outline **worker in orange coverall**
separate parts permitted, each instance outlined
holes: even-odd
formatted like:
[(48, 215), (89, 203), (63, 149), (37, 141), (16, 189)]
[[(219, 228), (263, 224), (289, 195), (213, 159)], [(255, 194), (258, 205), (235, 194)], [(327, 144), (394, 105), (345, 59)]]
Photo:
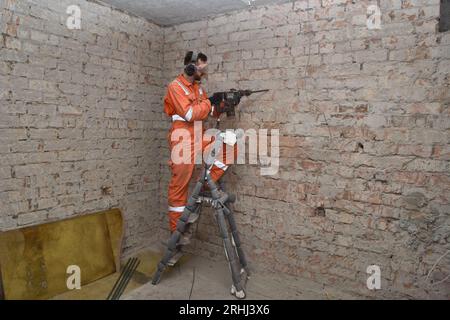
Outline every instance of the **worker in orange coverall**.
[[(177, 222), (183, 212), (188, 200), (188, 187), (195, 168), (194, 153), (194, 121), (202, 121), (207, 119), (209, 115), (219, 117), (221, 113), (221, 103), (214, 97), (208, 98), (206, 93), (200, 83), (201, 79), (206, 76), (207, 64), (207, 55), (200, 53), (197, 54), (190, 51), (186, 55), (184, 61), (185, 68), (183, 73), (176, 77), (168, 86), (166, 95), (164, 99), (164, 112), (171, 117), (172, 125), (168, 135), (168, 138), (171, 154), (173, 150), (179, 143), (183, 144), (181, 150), (191, 153), (189, 163), (177, 163), (170, 159), (169, 164), (171, 171), (171, 178), (168, 190), (168, 211), (170, 232), (176, 231)], [(230, 164), (228, 153), (224, 151), (227, 148), (223, 148), (211, 169), (210, 174), (213, 180), (216, 181), (223, 175), (228, 167), (226, 163)], [(213, 145), (212, 140), (208, 141), (203, 141), (203, 128), (200, 147), (203, 151)], [(185, 141), (180, 137), (181, 133), (189, 132), (190, 138)], [(236, 148), (234, 148), (234, 158), (231, 162), (236, 158)]]

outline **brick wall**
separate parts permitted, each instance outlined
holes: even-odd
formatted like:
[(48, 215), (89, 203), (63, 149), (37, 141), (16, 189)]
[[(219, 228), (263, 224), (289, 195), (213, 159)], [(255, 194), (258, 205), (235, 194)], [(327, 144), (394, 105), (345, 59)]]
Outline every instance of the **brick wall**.
[[(443, 280), (449, 273), (449, 211), (449, 61), (450, 33), (438, 33), (439, 0), (381, 0), (382, 30), (367, 30), (366, 7), (376, 1), (334, 1), (304, 0), (221, 15), (205, 20), (162, 29), (142, 19), (86, 1), (36, 1), (0, 0), (0, 231), (115, 207), (123, 209), (127, 223), (125, 248), (129, 251), (144, 247), (158, 236), (167, 237), (166, 192), (169, 175), (166, 135), (170, 123), (162, 112), (161, 100), (167, 83), (182, 70), (181, 62), (185, 50), (194, 48), (203, 50), (210, 58), (209, 92), (231, 88), (272, 89), (269, 93), (244, 98), (235, 120), (225, 120), (223, 127), (280, 129), (280, 170), (276, 176), (261, 176), (258, 165), (236, 165), (226, 177), (238, 196), (236, 214), (245, 247), (254, 269), (268, 269), (291, 274), (310, 280), (310, 289), (321, 291), (325, 297), (363, 296), (374, 297), (449, 297), (449, 284)], [(193, 249), (198, 253), (217, 259), (223, 258), (223, 250), (211, 213), (205, 210), (201, 219)], [(366, 289), (366, 267), (372, 264), (380, 265), (382, 275), (382, 291), (371, 292)], [(65, 26), (67, 6), (78, 3), (82, 11), (82, 29), (70, 31)], [(110, 194), (102, 192), (102, 186), (111, 187)]]
[[(349, 295), (380, 297), (450, 297), (450, 283), (444, 280), (450, 273), (450, 254), (443, 256), (450, 248), (450, 191), (449, 99), (450, 33), (437, 33), (440, 0), (381, 0), (382, 24), (380, 30), (369, 30), (366, 25), (367, 6), (377, 1), (303, 1), (246, 10), (164, 29), (165, 84), (182, 70), (182, 57), (187, 49), (202, 49), (210, 58), (209, 92), (231, 88), (254, 89), (271, 89), (270, 93), (253, 96), (243, 102), (235, 120), (225, 122), (223, 128), (280, 128), (280, 169), (278, 175), (265, 177), (260, 175), (258, 166), (236, 165), (227, 177), (238, 196), (236, 216), (246, 249), (254, 268), (267, 268), (313, 280), (326, 297), (342, 297), (343, 291)], [(203, 214), (197, 233), (198, 242), (193, 245), (197, 252), (215, 258), (224, 256), (216, 227), (210, 214)], [(166, 142), (162, 140), (161, 187), (161, 225), (166, 228), (166, 191), (169, 174), (166, 164), (168, 155)], [(373, 264), (381, 266), (382, 290), (374, 292), (366, 289), (366, 268)], [(339, 294), (331, 294), (336, 287), (341, 288)]]
[[(159, 227), (153, 208), (158, 205), (159, 169), (159, 142), (156, 138), (163, 91), (161, 77), (162, 46), (163, 36), (160, 28), (140, 18), (136, 18), (110, 8), (82, 0), (58, 1), (46, 0), (32, 1), (0, 0), (0, 203), (0, 231), (55, 220), (115, 207), (122, 208), (127, 223), (125, 249), (146, 246)], [(81, 8), (81, 30), (70, 30), (66, 27), (67, 7), (76, 4)], [(112, 188), (103, 191), (102, 187)]]

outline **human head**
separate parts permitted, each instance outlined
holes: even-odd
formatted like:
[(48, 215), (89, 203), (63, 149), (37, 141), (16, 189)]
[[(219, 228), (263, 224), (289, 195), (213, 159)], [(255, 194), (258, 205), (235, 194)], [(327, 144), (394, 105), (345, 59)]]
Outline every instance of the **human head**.
[(185, 74), (190, 77), (193, 77), (193, 80), (197, 81), (201, 80), (203, 76), (206, 76), (207, 72), (207, 56), (201, 52), (196, 54), (192, 50), (186, 53), (184, 60), (185, 70)]

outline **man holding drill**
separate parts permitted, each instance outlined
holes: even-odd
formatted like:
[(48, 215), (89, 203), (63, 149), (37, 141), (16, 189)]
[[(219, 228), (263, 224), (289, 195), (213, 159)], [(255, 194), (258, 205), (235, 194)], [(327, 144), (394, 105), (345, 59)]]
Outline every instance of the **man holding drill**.
[[(207, 56), (201, 52), (197, 54), (191, 51), (186, 54), (184, 61), (185, 68), (183, 73), (176, 77), (168, 86), (166, 95), (164, 99), (164, 112), (172, 119), (172, 125), (168, 135), (168, 138), (171, 155), (174, 147), (181, 143), (183, 148), (181, 148), (182, 152), (190, 150), (191, 154), (189, 163), (175, 163), (172, 158), (168, 161), (171, 171), (171, 178), (168, 190), (168, 212), (170, 232), (176, 231), (177, 222), (182, 214), (188, 199), (188, 187), (195, 167), (194, 154), (195, 150), (194, 145), (194, 122), (206, 120), (210, 114), (217, 118), (225, 110), (220, 97), (216, 96), (208, 98), (206, 92), (202, 87), (200, 82), (207, 73)], [(227, 167), (226, 155), (221, 157), (215, 161), (210, 172), (212, 178), (215, 182), (224, 174)], [(189, 132), (190, 138), (184, 141), (180, 137), (178, 130), (185, 130)], [(201, 138), (202, 151), (211, 145), (211, 141), (204, 142)], [(187, 244), (190, 240), (181, 238), (181, 244)]]
[[(218, 120), (221, 114), (226, 113), (227, 117), (233, 117), (235, 113), (235, 108), (240, 102), (241, 97), (248, 96), (256, 92), (265, 92), (269, 90), (238, 90), (232, 89), (225, 92), (216, 92), (209, 99), (200, 83), (202, 79), (206, 75), (207, 61), (206, 55), (199, 53), (188, 52), (184, 59), (184, 72), (175, 78), (168, 86), (166, 95), (164, 99), (164, 112), (173, 120), (168, 136), (171, 157), (168, 163), (171, 170), (171, 178), (168, 190), (168, 213), (171, 236), (167, 244), (167, 249), (158, 265), (152, 280), (152, 284), (158, 284), (165, 269), (168, 265), (173, 266), (183, 254), (182, 247), (190, 242), (191, 226), (198, 218), (202, 203), (206, 201), (215, 209), (215, 215), (223, 242), (226, 255), (232, 275), (232, 282), (231, 293), (240, 299), (245, 298), (245, 292), (244, 287), (250, 273), (237, 229), (232, 208), (227, 204), (235, 202), (234, 195), (224, 192), (222, 183), (216, 183), (223, 175), (227, 169), (229, 164), (234, 163), (237, 156), (237, 135), (232, 132), (216, 132), (208, 141), (204, 141), (205, 129), (198, 130), (198, 123), (206, 120), (210, 114)], [(207, 157), (198, 163), (205, 161), (205, 167), (202, 171), (200, 180), (195, 184), (192, 195), (188, 199), (188, 188), (199, 155)], [(216, 129), (219, 129), (219, 121), (216, 121)]]

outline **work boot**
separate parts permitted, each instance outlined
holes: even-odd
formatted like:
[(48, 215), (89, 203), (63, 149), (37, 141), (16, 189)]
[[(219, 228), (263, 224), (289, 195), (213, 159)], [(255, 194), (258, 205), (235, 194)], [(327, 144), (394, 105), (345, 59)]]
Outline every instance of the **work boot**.
[(167, 265), (171, 267), (175, 266), (175, 265), (180, 259), (184, 254), (185, 253), (180, 250), (178, 250), (172, 257), (168, 262)]

